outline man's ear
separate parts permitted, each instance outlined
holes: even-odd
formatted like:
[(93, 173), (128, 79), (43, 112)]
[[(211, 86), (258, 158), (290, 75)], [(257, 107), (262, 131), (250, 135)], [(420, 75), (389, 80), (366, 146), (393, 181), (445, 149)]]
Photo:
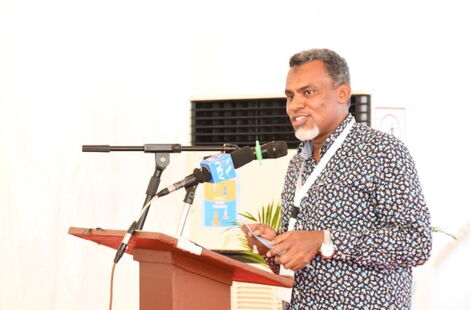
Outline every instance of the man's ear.
[(348, 101), (351, 95), (351, 88), (349, 84), (343, 84), (338, 87), (338, 102), (342, 104), (344, 104), (348, 103)]

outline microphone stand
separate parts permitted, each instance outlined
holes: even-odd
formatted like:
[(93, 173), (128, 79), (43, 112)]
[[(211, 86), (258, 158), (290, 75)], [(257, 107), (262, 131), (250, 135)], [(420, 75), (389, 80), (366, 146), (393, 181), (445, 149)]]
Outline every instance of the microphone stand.
[[(157, 192), (160, 182), (160, 177), (162, 174), (164, 169), (169, 165), (170, 161), (170, 157), (168, 153), (155, 153), (155, 161), (156, 167), (153, 176), (150, 178), (146, 193), (146, 198), (144, 202), (143, 206), (146, 206), (149, 201), (153, 199)], [(147, 208), (139, 219), (137, 226), (137, 230), (142, 230), (144, 224), (150, 208)]]
[[(99, 145), (82, 145), (82, 152), (100, 152), (123, 151), (142, 151), (146, 153), (155, 153), (155, 159), (156, 167), (154, 173), (149, 182), (146, 193), (146, 198), (143, 205), (145, 207), (148, 202), (153, 199), (157, 192), (163, 170), (169, 165), (170, 161), (169, 153), (180, 153), (183, 151), (215, 151), (230, 152), (238, 149), (238, 145), (224, 144), (222, 147), (218, 146), (182, 146), (179, 144), (146, 144), (143, 146), (121, 146)], [(150, 205), (144, 212), (140, 218), (134, 230), (142, 230), (148, 213), (150, 208)], [(192, 205), (194, 197), (195, 187), (194, 190), (186, 188), (187, 193), (184, 201), (190, 201), (189, 206)], [(186, 217), (189, 210), (189, 207), (186, 211)]]
[(184, 205), (183, 214), (178, 227), (177, 234), (175, 234), (179, 237), (182, 237), (183, 232), (189, 212), (189, 210), (193, 203), (195, 195), (195, 192), (198, 184), (193, 185), (185, 187), (186, 193), (184, 200)]

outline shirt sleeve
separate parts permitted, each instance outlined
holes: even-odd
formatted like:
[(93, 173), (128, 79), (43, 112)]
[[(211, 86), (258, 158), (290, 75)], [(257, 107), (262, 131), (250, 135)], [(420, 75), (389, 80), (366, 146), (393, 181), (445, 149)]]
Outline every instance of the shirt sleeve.
[(378, 220), (375, 228), (369, 230), (355, 231), (331, 230), (332, 240), (336, 251), (334, 258), (353, 261), (359, 264), (384, 269), (394, 269), (404, 267), (411, 267), (423, 264), (429, 258), (432, 244), (429, 212), (425, 203), (414, 162), (405, 146), (400, 141), (383, 147), (378, 167), (376, 169), (376, 184), (373, 199)]
[(274, 258), (275, 257), (269, 257), (264, 256), (264, 259), (268, 266), (274, 274), (279, 274), (280, 270), (280, 265), (275, 263)]

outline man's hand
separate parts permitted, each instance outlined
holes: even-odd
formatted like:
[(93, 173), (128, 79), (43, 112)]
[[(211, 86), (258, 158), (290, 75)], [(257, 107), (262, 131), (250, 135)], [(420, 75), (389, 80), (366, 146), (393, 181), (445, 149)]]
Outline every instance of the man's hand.
[[(276, 236), (276, 231), (271, 227), (264, 224), (247, 224), (251, 228), (255, 235), (262, 237), (268, 240), (273, 240)], [(254, 238), (247, 228), (243, 224), (240, 229), (244, 232), (248, 242), (248, 244), (253, 250), (253, 246), (257, 245), (256, 246), (260, 255), (265, 255), (269, 249), (260, 242)]]
[(286, 269), (290, 269), (296, 271), (306, 266), (318, 253), (323, 241), (323, 231), (289, 231), (274, 238), (274, 240), (270, 242), (275, 247), (267, 253), (267, 257), (275, 256), (275, 262), (283, 265)]

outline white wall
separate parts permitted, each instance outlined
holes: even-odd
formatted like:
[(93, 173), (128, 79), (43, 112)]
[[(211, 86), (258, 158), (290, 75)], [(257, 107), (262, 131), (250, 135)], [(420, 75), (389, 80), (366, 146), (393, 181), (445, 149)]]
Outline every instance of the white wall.
[[(81, 154), (81, 144), (141, 145), (145, 143), (189, 143), (189, 98), (281, 95), (283, 90), (288, 57), (296, 51), (313, 47), (327, 47), (337, 50), (350, 64), (354, 89), (371, 92), (374, 106), (404, 106), (407, 111), (407, 143), (417, 163), (434, 224), (454, 232), (470, 218), (470, 213), (465, 193), (469, 169), (466, 163), (466, 139), (469, 102), (466, 92), (470, 64), (466, 30), (470, 25), (465, 4), (457, 1), (291, 1), (281, 4), (270, 1), (189, 1), (171, 2), (139, 1), (53, 1), (3, 0), (0, 4), (0, 229), (3, 252), (0, 256), (1, 277), (0, 290), (0, 309), (101, 309), (107, 306), (108, 280), (113, 251), (67, 235), (68, 226), (117, 228), (125, 229), (140, 209), (149, 177), (154, 167), (152, 155), (140, 153)], [(433, 297), (429, 308), (469, 309), (468, 288), (460, 274), (468, 271), (469, 246), (467, 241), (448, 256), (445, 263), (419, 277), (437, 273), (434, 284), (425, 289)], [(138, 309), (137, 265), (126, 256), (117, 267), (114, 309)], [(176, 228), (182, 194), (163, 199), (151, 210), (146, 229), (172, 233)], [(198, 157), (175, 154), (162, 182), (168, 184), (189, 173), (198, 162)], [(449, 240), (438, 235), (434, 248), (435, 256)], [(259, 193), (260, 201), (275, 199), (274, 190)], [(450, 305), (445, 298), (451, 294), (456, 302)], [(423, 302), (418, 300), (415, 308), (425, 309)], [(416, 291), (425, 290), (418, 282)], [(245, 166), (239, 173), (248, 174)]]

